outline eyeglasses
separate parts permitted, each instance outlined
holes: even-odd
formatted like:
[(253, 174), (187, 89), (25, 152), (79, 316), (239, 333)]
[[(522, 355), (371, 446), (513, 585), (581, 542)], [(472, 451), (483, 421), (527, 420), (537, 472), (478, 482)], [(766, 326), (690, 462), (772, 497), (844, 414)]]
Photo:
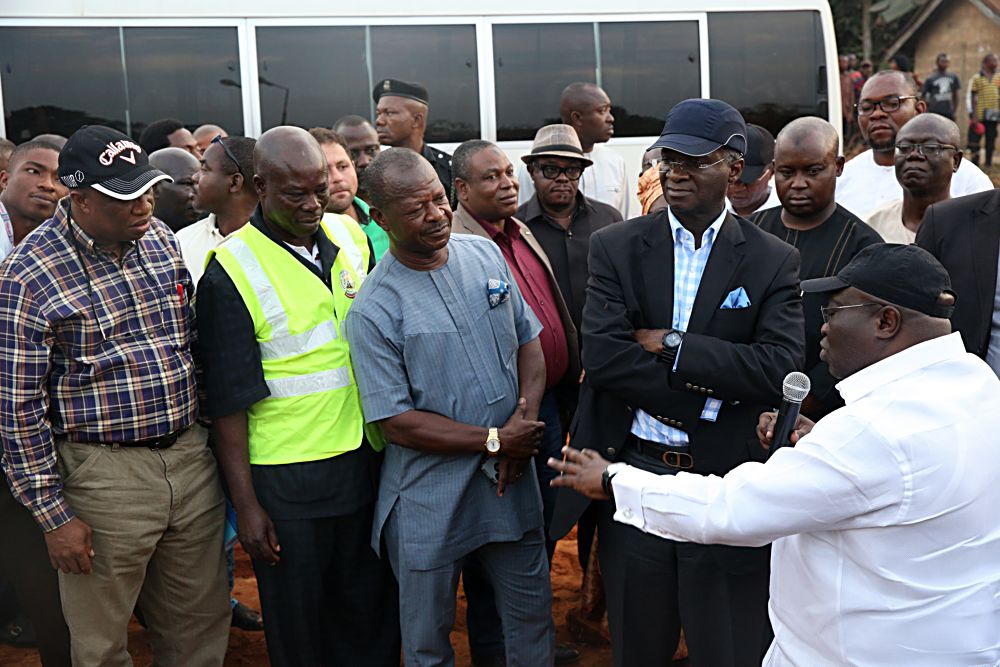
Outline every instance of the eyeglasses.
[(820, 308), (822, 317), (824, 323), (829, 323), (835, 311), (846, 309), (864, 307), (875, 306), (884, 307), (885, 304), (869, 302), (869, 303), (839, 306), (824, 306)]
[(570, 181), (576, 181), (580, 179), (584, 170), (582, 167), (577, 166), (561, 167), (554, 165), (547, 164), (545, 165), (539, 165), (538, 168), (546, 180), (555, 180), (564, 173)]
[(239, 174), (245, 178), (247, 177), (243, 172), (239, 162), (232, 152), (224, 142), (221, 134), (217, 134), (211, 141), (210, 144), (219, 144), (223, 149), (228, 158), (231, 160), (236, 167)]
[(705, 163), (691, 160), (679, 161), (660, 160), (658, 167), (660, 172), (665, 174), (674, 171), (682, 171), (689, 174), (698, 170), (703, 170), (719, 164), (727, 159), (727, 155), (716, 161), (711, 163)]
[(358, 159), (363, 154), (372, 159), (376, 158), (380, 152), (380, 146), (376, 145), (372, 145), (359, 149), (349, 149), (349, 154), (352, 161), (356, 163)]
[(933, 143), (920, 143), (900, 142), (895, 145), (896, 153), (902, 156), (907, 156), (916, 151), (921, 155), (928, 158), (933, 158), (939, 155), (942, 151), (949, 150), (955, 151), (959, 150), (957, 146), (945, 144)]
[(911, 95), (907, 96), (891, 96), (878, 101), (864, 100), (855, 105), (859, 115), (867, 116), (873, 113), (877, 106), (885, 113), (891, 113), (897, 111), (900, 107), (903, 100), (912, 99), (917, 99), (916, 96)]

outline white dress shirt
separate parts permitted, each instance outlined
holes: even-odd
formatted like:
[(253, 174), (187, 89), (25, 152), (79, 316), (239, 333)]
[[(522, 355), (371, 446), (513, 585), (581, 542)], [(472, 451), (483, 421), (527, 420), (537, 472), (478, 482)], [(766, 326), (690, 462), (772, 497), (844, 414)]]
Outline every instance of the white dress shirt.
[(854, 374), (836, 385), (847, 405), (822, 419), (794, 448), (779, 449), (766, 463), (746, 462), (722, 478), (684, 473), (662, 477), (629, 466), (612, 478), (617, 520), (658, 536), (701, 543), (761, 546), (773, 541), (769, 609), (775, 639), (763, 663), (770, 666), (881, 665), (888, 667), (995, 665), (1000, 661), (1000, 382), (984, 361), (966, 352), (959, 334), (955, 333), (911, 347)]
[[(601, 144), (595, 144), (591, 153), (583, 154), (594, 163), (585, 169), (579, 181), (579, 189), (585, 196), (607, 204), (617, 209), (625, 220), (629, 220), (629, 192), (625, 161), (617, 152)], [(522, 205), (533, 197), (535, 193), (534, 185), (525, 163), (522, 162), (518, 168), (517, 177), (519, 184), (518, 206)]]
[(219, 232), (215, 214), (209, 214), (207, 217), (178, 231), (175, 235), (181, 247), (182, 258), (192, 278), (192, 282), (196, 287), (205, 269), (205, 264), (209, 251), (219, 246), (228, 237)]
[[(896, 178), (893, 166), (882, 166), (875, 163), (872, 151), (869, 149), (851, 159), (845, 164), (842, 175), (837, 179), (835, 201), (867, 223), (870, 214), (878, 208), (894, 200), (901, 200), (903, 196), (902, 188)], [(993, 189), (992, 182), (984, 172), (968, 160), (962, 158), (958, 171), (953, 174), (950, 191), (953, 198), (985, 191)]]

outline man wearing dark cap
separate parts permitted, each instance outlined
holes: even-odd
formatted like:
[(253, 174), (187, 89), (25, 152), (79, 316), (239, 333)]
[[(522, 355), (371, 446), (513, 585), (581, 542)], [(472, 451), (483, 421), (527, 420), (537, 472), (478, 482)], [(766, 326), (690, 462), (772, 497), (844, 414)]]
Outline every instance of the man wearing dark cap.
[(767, 207), (777, 205), (772, 196), (773, 186), (773, 174), (774, 138), (767, 129), (760, 126), (747, 123), (747, 152), (744, 156), (744, 168), (738, 180), (728, 188), (728, 197), (736, 214), (748, 219), (754, 212)]
[[(756, 546), (773, 542), (770, 610), (775, 636), (764, 665), (868, 664), (921, 666), (998, 664), (1000, 609), (995, 597), (1000, 583), (1000, 527), (995, 520), (1000, 494), (996, 434), (1000, 428), (1000, 383), (986, 363), (966, 351), (947, 321), (956, 300), (946, 271), (929, 253), (913, 245), (880, 244), (866, 248), (835, 276), (801, 282), (804, 292), (828, 295), (823, 311), (823, 352), (847, 405), (814, 424), (801, 417), (792, 438), (794, 446), (775, 450), (767, 463), (747, 462), (723, 477), (657, 476), (631, 466), (610, 465), (594, 452), (569, 452), (570, 463), (551, 463), (565, 474), (556, 481), (595, 498), (613, 497), (616, 520), (651, 535), (694, 543)], [(765, 413), (757, 426), (762, 444), (770, 446), (775, 413)]]
[(422, 84), (406, 82), (393, 79), (384, 79), (375, 86), (372, 93), (376, 106), (375, 127), (380, 144), (386, 146), (408, 148), (420, 154), (430, 162), (446, 190), (449, 201), (453, 201), (453, 181), (451, 165), (451, 155), (427, 145), (424, 141), (429, 103), (429, 95), (427, 90)]
[[(763, 460), (765, 453), (753, 437), (758, 414), (779, 401), (783, 377), (804, 361), (803, 320), (798, 285), (799, 251), (725, 210), (726, 189), (740, 176), (746, 144), (746, 125), (737, 110), (720, 100), (690, 99), (673, 107), (655, 148), (661, 149), (660, 177), (668, 209), (601, 230), (591, 237), (590, 275), (583, 315), (584, 382), (570, 438), (574, 448), (598, 450), (606, 457), (657, 474), (673, 475), (682, 470), (702, 475), (720, 475), (751, 459)], [(599, 521), (599, 551), (616, 667), (668, 665), (678, 641), (681, 617), (692, 662), (709, 665), (759, 665), (769, 631), (766, 612), (769, 549), (690, 545), (678, 541), (654, 539), (613, 520), (613, 504), (604, 502)], [(551, 529), (554, 537), (565, 534), (590, 501), (569, 490), (560, 493)]]
[(28, 508), (44, 533), (50, 561), (59, 570), (62, 606), (70, 632), (74, 665), (128, 665), (127, 624), (138, 599), (150, 631), (155, 661), (178, 665), (221, 666), (227, 646), (230, 620), (223, 553), (223, 497), (215, 461), (198, 418), (193, 339), (192, 284), (177, 243), (167, 226), (153, 216), (152, 186), (170, 177), (149, 165), (145, 151), (124, 134), (107, 127), (89, 125), (74, 134), (59, 155), (58, 176), (70, 192), (49, 219), (12, 251), (0, 273), (0, 421), (4, 471), (16, 499)]

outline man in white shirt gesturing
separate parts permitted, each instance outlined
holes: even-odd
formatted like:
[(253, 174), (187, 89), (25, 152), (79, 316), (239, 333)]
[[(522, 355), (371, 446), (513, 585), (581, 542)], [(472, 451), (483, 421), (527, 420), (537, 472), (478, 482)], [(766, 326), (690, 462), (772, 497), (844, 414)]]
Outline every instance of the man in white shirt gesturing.
[[(615, 520), (668, 539), (755, 547), (772, 542), (769, 614), (776, 637), (763, 663), (768, 666), (881, 665), (992, 665), (1000, 661), (1000, 527), (995, 515), (1000, 503), (1000, 442), (1000, 380), (980, 358), (966, 352), (959, 334), (952, 333), (948, 319), (955, 300), (947, 272), (929, 253), (916, 246), (881, 244), (864, 249), (836, 276), (801, 282), (803, 291), (830, 294), (824, 313), (822, 354), (847, 405), (814, 424), (800, 417), (792, 446), (776, 450), (766, 463), (747, 462), (722, 477), (682, 473), (666, 477), (605, 461), (592, 450), (566, 450), (568, 462), (549, 461), (564, 474), (552, 484), (570, 487), (593, 498), (615, 498)], [(757, 433), (768, 442), (774, 414), (762, 415)]]

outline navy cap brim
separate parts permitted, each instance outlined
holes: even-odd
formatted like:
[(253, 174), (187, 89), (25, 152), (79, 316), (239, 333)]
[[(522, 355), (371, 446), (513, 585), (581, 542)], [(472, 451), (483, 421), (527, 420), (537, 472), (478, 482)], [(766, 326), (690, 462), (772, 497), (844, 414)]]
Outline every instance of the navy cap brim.
[(646, 150), (656, 149), (656, 148), (673, 150), (692, 157), (701, 157), (710, 154), (724, 145), (707, 139), (690, 135), (680, 134), (664, 134), (651, 146)]
[(750, 185), (759, 179), (767, 168), (767, 165), (747, 165), (745, 164), (739, 180), (745, 184)]
[(828, 293), (842, 290), (851, 286), (837, 275), (801, 281), (800, 288), (804, 293)]
[(112, 198), (123, 201), (128, 201), (136, 199), (158, 182), (165, 180), (174, 181), (169, 175), (149, 165), (144, 165), (121, 177), (106, 180), (92, 185), (92, 188)]

